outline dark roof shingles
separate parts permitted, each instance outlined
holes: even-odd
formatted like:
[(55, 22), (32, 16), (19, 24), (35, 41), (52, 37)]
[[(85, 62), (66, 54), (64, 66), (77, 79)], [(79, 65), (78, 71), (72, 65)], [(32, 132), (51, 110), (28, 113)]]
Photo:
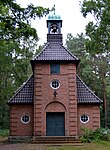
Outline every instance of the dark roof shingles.
[(76, 81), (77, 85), (77, 97), (78, 103), (102, 103), (102, 100), (93, 93), (81, 79), (77, 76), (76, 80), (77, 78), (77, 83)]
[(55, 42), (50, 42), (52, 43), (47, 43), (47, 44), (43, 50), (41, 52), (34, 60), (73, 60), (77, 61), (78, 59), (71, 53), (61, 44), (63, 43)]
[[(34, 95), (34, 90), (33, 86), (34, 88), (33, 76), (31, 76), (26, 82), (26, 83), (21, 86), (19, 90), (17, 90), (17, 92), (15, 94), (8, 103), (8, 104), (21, 103), (33, 103)], [(77, 82), (77, 99), (79, 104), (81, 104), (85, 103), (85, 104), (89, 103), (93, 104), (91, 103), (99, 103), (99, 104), (103, 102), (91, 91), (81, 79), (77, 76), (76, 80), (77, 78), (76, 84)]]
[(34, 91), (33, 93), (34, 90), (33, 85), (34, 87), (33, 80), (33, 76), (32, 76), (24, 83), (23, 83), (21, 87), (16, 91), (14, 95), (10, 100), (9, 102), (8, 100), (8, 104), (19, 103), (28, 103), (26, 104), (30, 103), (33, 103), (33, 98), (34, 94), (33, 96)]

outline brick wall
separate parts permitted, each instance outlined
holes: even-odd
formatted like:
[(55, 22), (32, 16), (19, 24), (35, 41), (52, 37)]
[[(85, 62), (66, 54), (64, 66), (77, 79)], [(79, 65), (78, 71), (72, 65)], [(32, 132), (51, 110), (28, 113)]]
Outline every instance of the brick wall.
[[(16, 104), (18, 105), (11, 105), (10, 108), (10, 136), (32, 136), (33, 134), (33, 106), (31, 105), (22, 105)], [(21, 121), (21, 116), (25, 115), (26, 114), (30, 116), (30, 122), (26, 124), (23, 124)]]
[[(76, 77), (76, 68), (75, 64), (61, 64), (60, 73), (59, 75), (50, 74), (50, 65), (48, 64), (36, 64), (34, 70), (34, 106), (32, 105), (18, 105), (20, 104), (10, 106), (10, 135), (13, 136), (33, 136), (31, 135), (40, 136), (46, 136), (46, 112), (64, 112), (65, 114), (65, 135), (68, 136), (76, 136), (80, 134), (82, 134), (80, 128), (85, 127), (89, 128), (93, 130), (99, 127), (100, 127), (100, 109), (98, 105), (91, 105), (93, 104), (87, 105), (88, 104), (81, 105), (81, 104), (77, 106), (77, 98)], [(59, 80), (60, 84), (60, 88), (56, 89), (57, 95), (55, 98), (53, 94), (54, 90), (51, 88), (50, 84), (52, 80), (54, 80), (55, 79)], [(21, 121), (21, 116), (26, 114), (29, 115), (31, 119), (29, 123), (24, 125)], [(88, 115), (90, 119), (88, 123), (81, 123), (80, 119), (81, 118), (79, 117), (84, 114)]]
[[(50, 74), (50, 65), (48, 64), (36, 64), (34, 70), (34, 114), (34, 135), (39, 135), (41, 136), (46, 135), (46, 112), (48, 112), (47, 106), (52, 105), (49, 107), (52, 107), (56, 109), (57, 110), (51, 110), (51, 112), (63, 112), (61, 111), (65, 112), (65, 134), (69, 136), (70, 135), (72, 136), (77, 135), (77, 109), (76, 90), (76, 68), (75, 64), (61, 64), (60, 73), (59, 75)], [(55, 98), (53, 95), (54, 91), (51, 87), (50, 84), (52, 80), (53, 80), (55, 79), (59, 80), (60, 84), (60, 88), (56, 90), (57, 94), (57, 95)], [(57, 104), (57, 108), (56, 106)]]
[[(78, 133), (81, 134), (81, 128), (84, 127), (88, 128), (89, 129), (94, 130), (100, 127), (100, 107), (97, 105), (89, 104), (91, 105), (84, 104), (86, 105), (83, 104), (84, 105), (79, 104), (81, 105), (78, 105)], [(82, 115), (85, 114), (89, 116), (89, 122), (85, 123), (81, 123), (80, 118), (81, 114)]]
[(76, 97), (77, 93), (76, 80), (76, 69), (75, 65), (73, 68), (73, 64), (69, 64), (69, 68), (68, 69), (69, 73), (68, 77), (69, 91), (69, 135), (72, 136), (76, 136), (77, 134), (77, 95)]

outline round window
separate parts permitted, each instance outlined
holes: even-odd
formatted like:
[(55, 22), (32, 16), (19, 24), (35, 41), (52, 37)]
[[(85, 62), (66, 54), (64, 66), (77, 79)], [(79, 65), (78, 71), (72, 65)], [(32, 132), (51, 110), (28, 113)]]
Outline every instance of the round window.
[(21, 118), (21, 122), (25, 124), (29, 123), (30, 121), (30, 116), (28, 115), (23, 115)]
[(58, 80), (53, 80), (50, 85), (53, 89), (58, 89), (60, 86), (60, 84)]
[(87, 123), (89, 120), (89, 116), (85, 115), (83, 115), (80, 117), (80, 121), (83, 123)]

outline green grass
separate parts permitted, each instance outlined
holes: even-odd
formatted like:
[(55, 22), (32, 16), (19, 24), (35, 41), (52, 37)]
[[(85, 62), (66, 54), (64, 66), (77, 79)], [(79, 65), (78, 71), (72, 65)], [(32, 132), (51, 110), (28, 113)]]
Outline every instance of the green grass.
[(9, 130), (7, 129), (0, 129), (0, 137), (7, 137), (9, 134)]
[(50, 147), (47, 149), (45, 150), (110, 150), (110, 143), (109, 142), (105, 142), (101, 141), (96, 143), (92, 143), (84, 144), (84, 145), (79, 147), (71, 146), (64, 146), (54, 147)]

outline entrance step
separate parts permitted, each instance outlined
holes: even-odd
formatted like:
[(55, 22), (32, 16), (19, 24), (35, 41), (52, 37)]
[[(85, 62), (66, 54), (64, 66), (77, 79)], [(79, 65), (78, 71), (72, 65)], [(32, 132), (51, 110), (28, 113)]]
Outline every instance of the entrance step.
[(82, 144), (78, 137), (74, 136), (45, 136), (37, 137), (39, 136), (34, 136), (31, 141), (31, 143), (42, 144), (47, 144), (54, 145), (52, 144), (57, 145), (63, 145), (61, 144), (66, 145), (68, 144), (69, 145), (75, 145), (79, 146), (82, 145)]

